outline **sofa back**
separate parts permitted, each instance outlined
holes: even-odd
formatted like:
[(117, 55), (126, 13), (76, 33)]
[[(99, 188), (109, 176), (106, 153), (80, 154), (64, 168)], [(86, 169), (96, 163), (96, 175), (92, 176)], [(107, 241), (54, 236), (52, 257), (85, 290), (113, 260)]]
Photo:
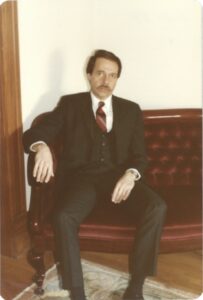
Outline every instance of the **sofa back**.
[(146, 174), (147, 180), (151, 186), (160, 188), (164, 187), (187, 186), (194, 187), (201, 186), (202, 182), (201, 172), (202, 162), (202, 113), (201, 109), (166, 109), (164, 110), (148, 110), (144, 111), (145, 135), (146, 146), (149, 164)]
[[(201, 186), (202, 180), (201, 175), (202, 159), (202, 113), (201, 109), (163, 109), (161, 110), (147, 110), (143, 111), (145, 131), (145, 140), (149, 164), (145, 176), (149, 184), (153, 187), (162, 188), (163, 187), (187, 186), (194, 187)], [(54, 156), (55, 166), (56, 168), (58, 158), (63, 147), (62, 140), (59, 135), (51, 147), (52, 152)], [(32, 186), (33, 180), (31, 175), (33, 166), (33, 158), (28, 165), (28, 178)], [(34, 120), (33, 124), (39, 123), (48, 112), (40, 115)]]

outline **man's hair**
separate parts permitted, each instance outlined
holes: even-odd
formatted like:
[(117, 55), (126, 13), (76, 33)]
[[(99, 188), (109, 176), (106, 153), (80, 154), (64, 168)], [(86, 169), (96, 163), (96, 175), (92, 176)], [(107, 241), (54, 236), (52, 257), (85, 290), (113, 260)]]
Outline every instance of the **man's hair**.
[(88, 64), (87, 62), (86, 73), (88, 74), (92, 74), (95, 64), (97, 58), (103, 58), (116, 62), (118, 66), (118, 77), (120, 77), (121, 72), (122, 68), (122, 65), (120, 60), (116, 55), (111, 52), (104, 50), (100, 50), (102, 49), (95, 51), (94, 55), (92, 55), (89, 59)]

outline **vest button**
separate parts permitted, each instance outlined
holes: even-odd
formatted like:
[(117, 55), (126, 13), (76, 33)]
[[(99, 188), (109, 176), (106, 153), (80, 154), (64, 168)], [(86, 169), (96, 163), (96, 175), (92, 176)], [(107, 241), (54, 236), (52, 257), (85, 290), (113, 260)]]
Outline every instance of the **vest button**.
[(102, 162), (104, 162), (104, 158), (103, 157), (99, 160)]

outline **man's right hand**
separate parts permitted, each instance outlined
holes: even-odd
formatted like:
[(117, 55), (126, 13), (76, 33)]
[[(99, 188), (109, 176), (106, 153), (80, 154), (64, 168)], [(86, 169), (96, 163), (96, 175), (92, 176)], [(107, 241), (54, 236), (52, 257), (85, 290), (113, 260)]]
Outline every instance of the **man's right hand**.
[(35, 163), (33, 172), (33, 176), (35, 177), (37, 182), (46, 183), (54, 176), (53, 167), (53, 161), (52, 154), (49, 147), (46, 144), (40, 143), (36, 145), (34, 150), (36, 151), (35, 159)]

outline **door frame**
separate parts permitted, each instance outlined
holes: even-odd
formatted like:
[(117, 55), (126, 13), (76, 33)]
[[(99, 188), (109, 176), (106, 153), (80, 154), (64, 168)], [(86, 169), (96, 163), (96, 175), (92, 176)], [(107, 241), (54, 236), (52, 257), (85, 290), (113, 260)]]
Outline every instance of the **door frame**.
[(17, 1), (5, 1), (0, 6), (0, 93), (0, 133), (1, 137), (0, 146), (0, 182), (1, 188), (0, 192), (1, 212), (1, 255), (17, 257), (29, 247), (29, 241), (27, 229), (27, 213), (26, 208), (25, 185), (24, 159), (22, 143), (22, 121), (21, 104), (20, 81), (19, 51)]

